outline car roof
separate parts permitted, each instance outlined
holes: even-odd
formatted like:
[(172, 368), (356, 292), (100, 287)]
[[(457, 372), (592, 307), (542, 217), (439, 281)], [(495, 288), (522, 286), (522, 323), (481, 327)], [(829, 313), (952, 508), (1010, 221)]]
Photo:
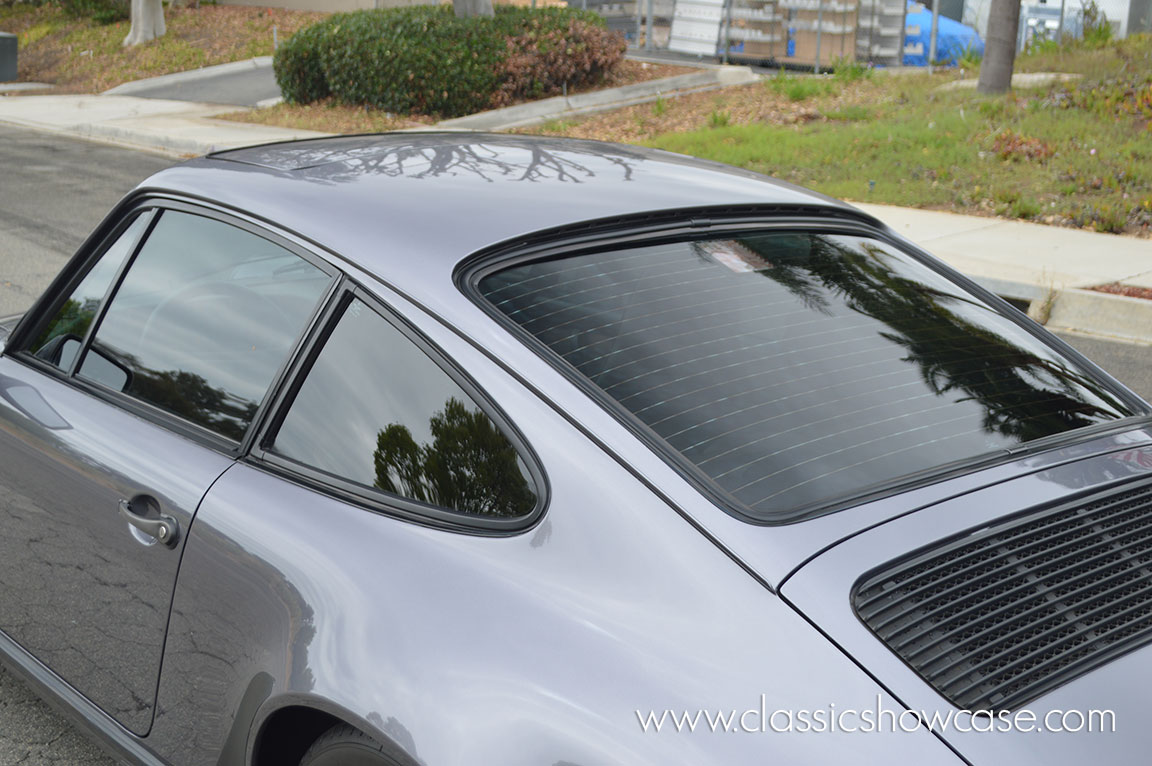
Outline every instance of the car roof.
[(663, 211), (730, 207), (783, 208), (875, 220), (842, 202), (746, 170), (663, 151), (587, 140), (463, 132), (400, 132), (277, 143), (219, 152), (164, 170), (144, 182), (140, 189), (165, 190), (209, 199), (256, 215), (321, 244), (406, 292), (432, 276), (450, 275), (459, 262), (477, 250), (542, 231), (592, 221)]

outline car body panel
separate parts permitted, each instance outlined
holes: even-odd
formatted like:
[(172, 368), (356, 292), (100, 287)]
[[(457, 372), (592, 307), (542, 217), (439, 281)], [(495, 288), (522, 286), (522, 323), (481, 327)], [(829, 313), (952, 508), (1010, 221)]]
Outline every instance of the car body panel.
[[(168, 622), (151, 731), (135, 720), (136, 738), (104, 719), (63, 680), (31, 672), (131, 759), (203, 766), (250, 763), (265, 723), (287, 707), (304, 706), (349, 722), (386, 744), (402, 766), (531, 765), (805, 763), (963, 763), (946, 741), (932, 734), (645, 732), (636, 711), (783, 709), (914, 707), (931, 692), (858, 623), (847, 600), (852, 581), (887, 550), (896, 552), (1082, 485), (1114, 480), (1102, 472), (1126, 454), (1152, 454), (1152, 431), (1137, 419), (1058, 448), (1027, 454), (796, 525), (751, 525), (724, 511), (613, 414), (464, 294), (456, 283), (462, 263), (482, 253), (560, 237), (594, 224), (628, 233), (650, 216), (699, 229), (732, 212), (766, 221), (830, 222), (906, 244), (876, 220), (837, 201), (744, 171), (654, 150), (522, 136), (408, 133), (302, 142), (224, 152), (163, 171), (142, 184), (97, 232), (106, 231), (136, 202), (152, 194), (227, 209), (321, 256), (407, 321), (497, 404), (535, 452), (547, 482), (547, 508), (529, 529), (501, 533), (417, 523), (339, 499), (260, 461), (259, 449), (235, 462), (126, 412), (105, 413), (107, 403), (4, 354), (0, 371), (40, 392), (51, 411), (70, 425), (99, 420), (108, 430), (75, 446), (24, 408), (0, 403), (0, 439), (38, 439), (67, 472), (101, 471), (111, 477), (91, 503), (156, 484), (186, 530), (180, 565), (146, 585)], [(1027, 747), (1016, 740), (960, 745), (990, 763), (1010, 762)], [(1103, 699), (1091, 678), (1111, 679), (1144, 650), (1053, 693), (1090, 688), (1087, 699)], [(148, 452), (170, 454), (182, 469), (166, 473)], [(76, 526), (66, 532), (74, 550), (92, 541)], [(101, 515), (101, 536), (128, 532)], [(48, 499), (67, 510), (82, 505), (74, 500)]]
[[(669, 497), (674, 505), (756, 571), (765, 583), (774, 587), (812, 554), (860, 530), (956, 494), (1035, 470), (1034, 466), (1110, 448), (1106, 439), (971, 473), (804, 523), (763, 531), (730, 517), (564, 376), (549, 361), (529, 351), (514, 333), (472, 301), (462, 299), (453, 279), (460, 265), (481, 250), (513, 247), (543, 231), (620, 218), (635, 228), (653, 211), (679, 211), (681, 221), (707, 215), (709, 204), (717, 216), (734, 206), (760, 211), (765, 221), (807, 215), (809, 226), (822, 215), (867, 234), (883, 236), (923, 258), (926, 254), (866, 214), (839, 201), (747, 171), (666, 152), (587, 141), (559, 142), (538, 137), (455, 133), (409, 133), (278, 144), (224, 152), (163, 171), (141, 185), (139, 192), (180, 192), (248, 210), (258, 218), (290, 223), (294, 232), (333, 251), (334, 261), (375, 282), (395, 298), (401, 297), (476, 344), (544, 396)], [(972, 289), (980, 289), (934, 260), (932, 265)], [(317, 193), (326, 198), (325, 216), (312, 214)], [(477, 207), (500, 209), (499, 215), (469, 215)], [(443, 211), (457, 213), (468, 225), (452, 225)], [(1061, 352), (1079, 355), (1057, 340)]]
[[(349, 260), (453, 322), (469, 308), (452, 285), (452, 274), (462, 259), (482, 249), (534, 233), (592, 221), (660, 211), (747, 206), (805, 209), (875, 224), (875, 219), (836, 200), (754, 173), (663, 151), (586, 141), (554, 142), (536, 137), (463, 133), (403, 133), (267, 146), (216, 154), (164, 170), (144, 182), (138, 190), (174, 190), (249, 212), (256, 217), (279, 223)], [(317, 199), (324, 199), (322, 214), (317, 214)]]
[[(444, 332), (433, 337), (520, 425), (549, 477), (549, 507), (533, 530), (502, 536), (464, 535), (394, 520), (332, 500), (251, 465), (236, 465), (212, 487), (198, 514), (178, 586), (152, 745), (190, 764), (212, 764), (232, 720), (181, 714), (222, 699), (238, 704), (254, 678), (265, 673), (274, 680), (265, 709), (305, 701), (319, 708), (353, 710), (374, 737), (390, 740), (417, 764), (703, 764), (760, 763), (766, 757), (788, 763), (958, 762), (938, 740), (927, 735), (877, 737), (777, 735), (772, 733), (675, 735), (642, 732), (635, 710), (700, 707), (702, 700), (753, 708), (764, 693), (771, 707), (874, 703), (877, 694), (896, 705), (851, 661), (827, 645), (805, 620), (756, 581), (554, 410), (464, 342)], [(208, 743), (203, 753), (179, 750), (178, 742)]]
[(6, 356), (0, 359), (0, 453), (6, 478), (0, 509), (0, 581), (0, 604), (4, 632), (131, 731), (145, 735), (150, 725), (169, 608), (182, 548), (179, 539), (174, 549), (138, 534), (120, 515), (118, 501), (146, 494), (158, 499), (161, 509), (186, 531), (202, 495), (232, 461)]
[[(936, 504), (913, 514), (883, 524), (832, 547), (799, 570), (781, 589), (781, 595), (806, 614), (836, 643), (871, 670), (912, 710), (949, 712), (956, 710), (870, 632), (853, 610), (850, 595), (854, 583), (868, 570), (920, 547), (995, 520), (1020, 509), (1056, 501), (1087, 490), (1101, 488), (1152, 475), (1152, 451), (1143, 434), (1134, 434), (1129, 448), (1046, 469)], [(1117, 731), (1101, 733), (1044, 732), (1044, 736), (1022, 731), (983, 733), (951, 730), (946, 737), (972, 763), (1033, 764), (1097, 762), (1128, 763), (1135, 752), (1146, 752), (1152, 745), (1152, 731), (1142, 724), (1152, 685), (1152, 647), (1144, 646), (1046, 693), (1025, 706), (1039, 717), (1050, 711), (1114, 711)]]

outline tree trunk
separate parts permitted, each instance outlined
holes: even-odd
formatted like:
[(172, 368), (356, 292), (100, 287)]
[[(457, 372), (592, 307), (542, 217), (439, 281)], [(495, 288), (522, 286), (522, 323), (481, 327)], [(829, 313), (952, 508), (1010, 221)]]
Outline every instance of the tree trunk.
[(164, 36), (166, 29), (163, 12), (162, 0), (131, 0), (131, 30), (123, 42), (123, 46), (134, 46)]
[(985, 54), (981, 65), (978, 89), (980, 93), (990, 94), (1007, 92), (1010, 88), (1016, 49), (1020, 10), (1020, 0), (992, 0), (988, 20)]
[(490, 17), (494, 16), (494, 12), (492, 0), (453, 0), (453, 4), (455, 15), (459, 18), (465, 18), (479, 16), (485, 16)]

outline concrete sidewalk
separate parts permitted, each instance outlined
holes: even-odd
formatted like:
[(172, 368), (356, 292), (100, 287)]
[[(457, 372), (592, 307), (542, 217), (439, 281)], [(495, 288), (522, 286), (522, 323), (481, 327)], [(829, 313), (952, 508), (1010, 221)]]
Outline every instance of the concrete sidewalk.
[[(858, 206), (998, 294), (1027, 306), (1033, 317), (1055, 329), (1069, 330), (1152, 344), (1152, 301), (1100, 293), (1083, 288), (1112, 283), (1152, 288), (1152, 240), (1086, 232), (1029, 223), (871, 204)], [(118, 88), (116, 93), (94, 96), (0, 96), (0, 122), (182, 156), (203, 154), (216, 149), (326, 135), (319, 133), (214, 119), (214, 115), (236, 110), (235, 105), (140, 97), (124, 94), (200, 84), (217, 79), (219, 75), (254, 67), (250, 62), (239, 62), (226, 72), (203, 70)], [(440, 128), (493, 130), (595, 111), (698, 89), (751, 81), (756, 76), (737, 67), (711, 67), (696, 73), (565, 98), (552, 99), (447, 121)]]
[(127, 95), (146, 98), (200, 102), (254, 107), (280, 101), (281, 93), (273, 72), (273, 56), (261, 57), (129, 82), (105, 91), (102, 95)]
[(63, 96), (40, 96), (0, 97), (0, 121), (14, 125), (165, 153), (175, 157), (201, 155), (215, 150), (261, 143), (323, 136), (325, 133), (210, 119), (214, 115), (236, 111), (236, 105), (203, 103), (116, 95)]
[[(267, 86), (271, 73), (271, 59), (267, 57), (214, 66), (127, 83), (99, 95), (0, 97), (0, 121), (35, 129), (46, 130), (181, 156), (205, 154), (217, 149), (327, 135), (315, 132), (212, 119), (216, 115), (238, 110), (236, 106), (270, 94)], [(712, 66), (687, 74), (586, 93), (547, 99), (444, 121), (436, 127), (457, 130), (502, 130), (559, 118), (567, 118), (670, 96), (756, 81), (759, 77), (745, 68)], [(188, 100), (193, 96), (210, 99), (206, 101)]]

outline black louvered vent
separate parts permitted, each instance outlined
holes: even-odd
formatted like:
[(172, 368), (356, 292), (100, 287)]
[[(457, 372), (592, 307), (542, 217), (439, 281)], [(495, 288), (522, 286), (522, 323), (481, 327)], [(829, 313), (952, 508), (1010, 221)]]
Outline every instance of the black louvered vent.
[(892, 563), (864, 578), (853, 591), (854, 608), (867, 626), (942, 695), (959, 708), (973, 710), (1015, 708), (1113, 658), (1152, 640), (1152, 482), (1081, 498), (1074, 503), (1037, 508), (999, 524), (952, 539), (914, 557)]

